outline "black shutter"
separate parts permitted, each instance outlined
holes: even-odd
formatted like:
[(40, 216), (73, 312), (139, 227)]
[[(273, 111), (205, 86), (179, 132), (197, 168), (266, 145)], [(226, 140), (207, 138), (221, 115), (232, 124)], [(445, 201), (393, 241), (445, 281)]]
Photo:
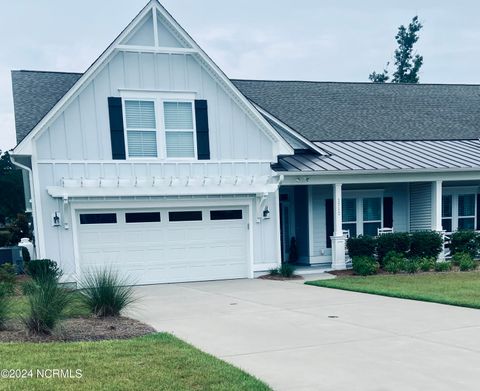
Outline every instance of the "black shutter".
[(124, 133), (123, 119), (122, 106), (122, 102), (120, 97), (108, 97), (109, 116), (110, 126), (110, 130), (112, 153), (112, 159), (117, 160), (126, 160), (125, 146)]
[(477, 201), (476, 218), (476, 230), (480, 230), (480, 194), (477, 194)]
[(393, 198), (391, 197), (384, 197), (383, 200), (383, 226), (387, 228), (393, 228)]
[(325, 205), (326, 227), (326, 238), (327, 248), (331, 248), (332, 246), (331, 240), (331, 236), (333, 236), (334, 230), (334, 216), (333, 203), (333, 199), (326, 199), (325, 201)]
[(195, 108), (196, 126), (197, 148), (197, 155), (199, 160), (210, 160), (209, 136), (208, 115), (207, 104), (207, 100), (195, 100)]

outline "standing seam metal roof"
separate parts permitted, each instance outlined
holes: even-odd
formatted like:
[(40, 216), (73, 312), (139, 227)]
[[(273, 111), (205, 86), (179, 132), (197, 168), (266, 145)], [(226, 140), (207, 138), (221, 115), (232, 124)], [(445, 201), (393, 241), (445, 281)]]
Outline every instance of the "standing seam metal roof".
[(329, 156), (323, 156), (307, 153), (281, 157), (274, 170), (291, 172), (336, 171), (414, 170), (422, 169), (431, 170), (480, 168), (480, 140), (437, 140), (435, 141), (350, 141), (318, 142), (314, 143), (328, 152)]

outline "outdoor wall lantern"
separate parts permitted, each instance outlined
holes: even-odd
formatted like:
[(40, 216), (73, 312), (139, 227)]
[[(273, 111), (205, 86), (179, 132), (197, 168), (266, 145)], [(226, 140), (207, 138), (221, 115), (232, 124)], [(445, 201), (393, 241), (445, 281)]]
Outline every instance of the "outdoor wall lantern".
[(59, 212), (58, 211), (54, 211), (54, 213), (52, 215), (52, 226), (57, 227), (61, 225), (61, 216)]
[(269, 219), (270, 217), (270, 212), (268, 206), (265, 206), (264, 210), (263, 211), (263, 219)]

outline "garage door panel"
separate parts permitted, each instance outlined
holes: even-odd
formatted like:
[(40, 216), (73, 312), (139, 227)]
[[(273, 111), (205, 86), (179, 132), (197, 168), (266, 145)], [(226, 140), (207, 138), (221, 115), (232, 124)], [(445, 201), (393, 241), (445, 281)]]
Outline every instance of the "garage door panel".
[[(194, 210), (202, 210), (203, 221), (168, 221), (168, 209), (154, 210), (161, 213), (162, 221), (143, 223), (126, 223), (124, 215), (132, 210), (122, 210), (108, 211), (117, 213), (117, 224), (79, 224), (78, 235), (79, 240), (80, 266), (82, 272), (104, 267), (112, 267), (135, 283), (141, 284), (237, 278), (248, 278), (248, 232), (245, 217), (249, 214), (243, 211), (243, 219), (233, 220), (210, 220), (209, 208), (198, 208)], [(98, 211), (82, 213), (103, 213)], [(173, 211), (183, 211), (177, 208)]]

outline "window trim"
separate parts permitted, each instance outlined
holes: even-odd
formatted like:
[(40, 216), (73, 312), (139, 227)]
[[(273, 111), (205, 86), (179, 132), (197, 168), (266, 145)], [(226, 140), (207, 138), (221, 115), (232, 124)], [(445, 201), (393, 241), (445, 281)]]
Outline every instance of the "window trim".
[[(197, 92), (191, 91), (186, 91), (178, 92), (150, 89), (141, 90), (137, 89), (121, 88), (119, 90), (122, 101), (122, 111), (124, 130), (124, 139), (126, 155), (126, 160), (139, 161), (145, 162), (150, 161), (156, 162), (160, 160), (171, 162), (179, 162), (194, 161), (198, 160), (197, 139), (195, 104), (197, 97)], [(156, 126), (157, 157), (130, 157), (128, 151), (128, 140), (126, 122), (125, 100), (139, 100), (154, 101)], [(193, 124), (194, 130), (193, 138), (194, 144), (194, 157), (182, 158), (173, 157), (168, 159), (166, 152), (166, 139), (163, 103), (165, 101), (180, 102), (187, 101), (192, 103)]]

